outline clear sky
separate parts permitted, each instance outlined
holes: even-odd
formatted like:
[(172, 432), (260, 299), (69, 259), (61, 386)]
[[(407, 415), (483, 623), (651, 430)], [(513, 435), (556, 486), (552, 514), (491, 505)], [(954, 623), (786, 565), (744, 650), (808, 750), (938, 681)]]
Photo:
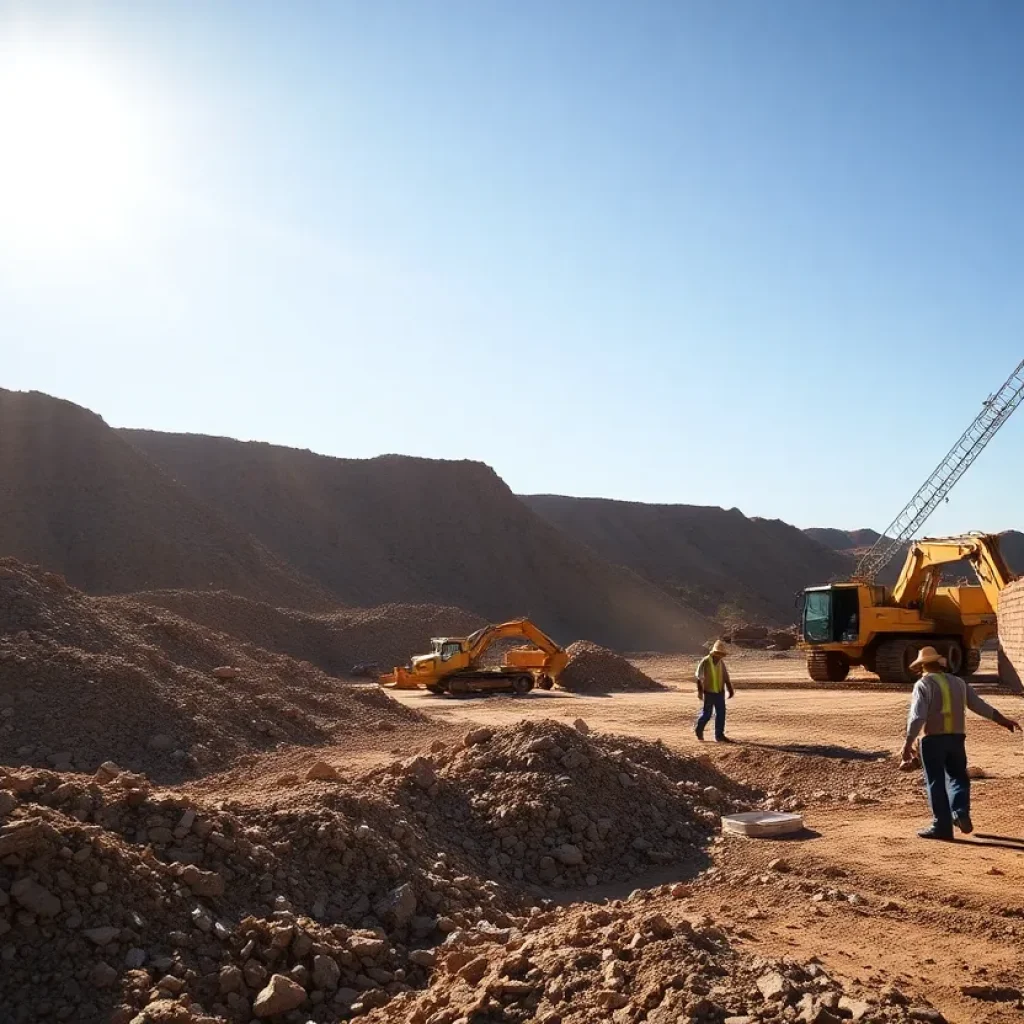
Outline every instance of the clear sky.
[[(487, 461), (515, 490), (718, 505), (807, 525), (884, 527), (1024, 353), (1024, 15), (1019, 2), (808, 0), (392, 0), (278, 3), (0, 2), (0, 385), (64, 396), (99, 412), (113, 425), (234, 435), (358, 458), (388, 452)], [(928, 530), (1024, 528), (1024, 411), (1008, 424)]]

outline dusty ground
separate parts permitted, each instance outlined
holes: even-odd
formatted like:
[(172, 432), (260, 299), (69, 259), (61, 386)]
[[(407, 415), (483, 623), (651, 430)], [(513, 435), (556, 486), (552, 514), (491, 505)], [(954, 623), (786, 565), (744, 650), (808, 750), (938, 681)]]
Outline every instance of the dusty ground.
[[(729, 731), (736, 745), (699, 744), (690, 728), (697, 701), (688, 688), (692, 660), (638, 657), (645, 671), (674, 688), (660, 693), (596, 696), (538, 692), (525, 698), (447, 699), (420, 693), (397, 694), (397, 700), (428, 714), (446, 730), (470, 721), (502, 725), (525, 717), (582, 718), (593, 728), (657, 739), (688, 753), (700, 747), (725, 773), (800, 804), (807, 828), (801, 838), (785, 841), (722, 840), (717, 846), (716, 868), (693, 886), (695, 906), (740, 923), (752, 948), (769, 955), (819, 956), (836, 976), (868, 986), (891, 982), (929, 997), (951, 1022), (989, 1024), (1021, 1020), (1022, 1011), (1011, 1002), (991, 1002), (963, 996), (962, 985), (1020, 983), (1024, 958), (1024, 744), (981, 719), (970, 722), (969, 747), (972, 764), (985, 772), (974, 788), (975, 836), (949, 844), (923, 842), (913, 832), (929, 819), (918, 775), (901, 774), (894, 767), (908, 700), (907, 691), (853, 686), (782, 688), (803, 681), (800, 659), (745, 655), (732, 661), (738, 696), (730, 703)], [(1007, 715), (1024, 718), (1024, 702), (1014, 695), (998, 694), (989, 698)], [(782, 857), (788, 870), (768, 870), (768, 863)], [(624, 894), (588, 891), (586, 898)], [(669, 880), (664, 872), (650, 883)]]

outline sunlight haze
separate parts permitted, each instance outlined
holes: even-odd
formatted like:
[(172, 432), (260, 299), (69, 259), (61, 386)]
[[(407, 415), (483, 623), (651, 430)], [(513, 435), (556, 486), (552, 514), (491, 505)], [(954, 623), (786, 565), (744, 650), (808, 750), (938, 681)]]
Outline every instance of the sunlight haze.
[[(358, 458), (388, 453), (486, 461), (517, 491), (728, 506), (806, 526), (883, 528), (1024, 355), (1021, 8), (1011, 3), (614, 2), (599, 0), (478, 4), (462, 0), (313, 3), (0, 3), (0, 387), (43, 391), (89, 407), (113, 425), (226, 435)], [(929, 525), (929, 531), (1021, 528), (1023, 413), (1008, 423)]]

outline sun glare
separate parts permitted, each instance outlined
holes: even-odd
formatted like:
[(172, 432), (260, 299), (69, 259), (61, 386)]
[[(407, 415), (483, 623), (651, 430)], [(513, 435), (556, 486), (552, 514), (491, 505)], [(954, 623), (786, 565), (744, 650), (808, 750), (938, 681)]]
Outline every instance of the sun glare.
[(70, 252), (123, 236), (139, 206), (146, 201), (152, 167), (151, 130), (124, 85), (116, 82), (101, 66), (75, 56), (0, 52), (0, 245), (9, 257), (12, 251)]

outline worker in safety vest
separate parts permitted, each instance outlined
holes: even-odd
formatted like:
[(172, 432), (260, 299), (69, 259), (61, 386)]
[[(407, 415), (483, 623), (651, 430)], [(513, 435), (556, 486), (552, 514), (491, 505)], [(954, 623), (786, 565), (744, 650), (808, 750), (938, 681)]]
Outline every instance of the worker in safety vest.
[(904, 764), (914, 758), (914, 743), (921, 732), (920, 755), (933, 821), (930, 826), (919, 831), (918, 836), (927, 839), (952, 840), (954, 825), (966, 835), (974, 830), (970, 815), (970, 784), (965, 746), (966, 714), (967, 709), (1002, 726), (1012, 732), (1021, 728), (1019, 722), (1007, 718), (985, 701), (959, 677), (943, 671), (947, 663), (933, 646), (925, 646), (910, 668), (921, 670), (921, 677), (915, 685), (908, 718), (906, 740), (902, 753)]
[(734, 691), (724, 659), (728, 650), (721, 640), (717, 640), (708, 654), (698, 663), (695, 673), (698, 699), (703, 700), (703, 706), (695, 724), (695, 732), (697, 739), (703, 741), (704, 729), (714, 713), (715, 719), (715, 738), (717, 742), (732, 742), (725, 734), (726, 708), (726, 694), (732, 699)]

